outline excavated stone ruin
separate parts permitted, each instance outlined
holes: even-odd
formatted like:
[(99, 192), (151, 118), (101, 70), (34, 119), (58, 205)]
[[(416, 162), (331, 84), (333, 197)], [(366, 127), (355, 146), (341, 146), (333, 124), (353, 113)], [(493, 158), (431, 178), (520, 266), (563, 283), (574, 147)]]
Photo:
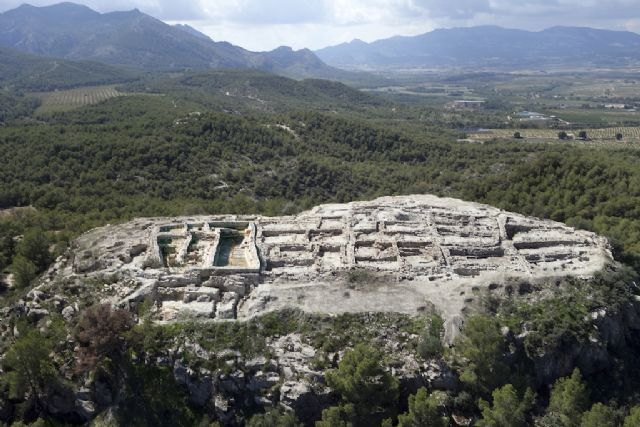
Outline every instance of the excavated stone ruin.
[(286, 307), (294, 307), (310, 312), (331, 313), (381, 311), (417, 314), (431, 307), (450, 320), (458, 316), (481, 289), (496, 289), (519, 280), (531, 283), (569, 276), (589, 278), (612, 260), (607, 241), (593, 233), (575, 230), (560, 223), (521, 216), (484, 205), (431, 196), (418, 195), (382, 198), (368, 202), (322, 205), (300, 215), (287, 217), (220, 216), (138, 219), (128, 223), (95, 229), (76, 240), (72, 257), (55, 274), (86, 277), (118, 274), (120, 280), (135, 284), (114, 302), (124, 305), (151, 298), (156, 302), (158, 321), (179, 320), (184, 317), (221, 320), (246, 318)]

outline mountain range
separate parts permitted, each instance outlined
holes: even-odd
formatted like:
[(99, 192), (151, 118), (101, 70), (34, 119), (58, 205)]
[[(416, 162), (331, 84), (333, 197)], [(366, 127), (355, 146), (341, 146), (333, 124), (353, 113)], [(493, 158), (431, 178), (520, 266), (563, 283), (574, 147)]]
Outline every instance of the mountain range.
[[(69, 61), (84, 61), (80, 69), (90, 68), (98, 81), (122, 80), (113, 69), (99, 68), (98, 62), (126, 70), (165, 71), (220, 69), (253, 69), (295, 78), (320, 78), (360, 84), (378, 83), (383, 80), (359, 71), (365, 70), (454, 67), (494, 69), (546, 69), (554, 67), (613, 67), (640, 64), (640, 35), (630, 32), (571, 27), (556, 27), (536, 32), (489, 26), (437, 30), (413, 37), (399, 36), (368, 43), (358, 40), (315, 51), (304, 49), (295, 51), (288, 47), (280, 47), (269, 52), (253, 52), (223, 41), (216, 41), (188, 25), (169, 25), (136, 9), (124, 12), (100, 13), (85, 6), (72, 3), (61, 3), (44, 7), (24, 5), (0, 14), (0, 48), (8, 48), (0, 54), (11, 57), (12, 64), (35, 60), (15, 56), (15, 52), (57, 59), (55, 71), (63, 64), (74, 68)], [(40, 62), (44, 70), (52, 68)]]
[(351, 69), (366, 69), (424, 67), (477, 67), (512, 68), (562, 66), (616, 66), (640, 63), (640, 35), (631, 32), (602, 30), (576, 27), (555, 27), (537, 32), (509, 29), (493, 26), (481, 26), (466, 28), (441, 29), (420, 35), (409, 37), (398, 36), (369, 43), (358, 40), (322, 49), (315, 52), (326, 64)]
[(85, 6), (72, 3), (61, 3), (45, 7), (36, 7), (27, 4), (0, 14), (0, 45), (27, 53), (71, 60), (86, 60), (145, 70), (174, 70), (219, 68), (257, 69), (298, 78), (312, 77), (349, 80), (355, 74), (329, 67), (316, 57), (314, 53), (306, 49), (295, 51), (284, 46), (271, 52), (252, 52), (226, 42), (217, 42), (187, 25), (172, 26), (136, 10), (101, 14)]

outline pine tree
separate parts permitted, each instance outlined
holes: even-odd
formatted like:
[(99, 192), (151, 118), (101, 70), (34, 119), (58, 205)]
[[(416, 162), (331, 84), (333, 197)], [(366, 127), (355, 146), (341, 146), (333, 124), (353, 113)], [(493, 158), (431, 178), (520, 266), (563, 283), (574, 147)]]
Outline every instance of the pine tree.
[(481, 399), (479, 405), (482, 412), (482, 418), (477, 424), (478, 427), (523, 427), (527, 425), (527, 414), (533, 407), (535, 397), (532, 389), (527, 389), (522, 399), (519, 398), (515, 389), (510, 383), (492, 392), (493, 402), (491, 404)]
[(560, 378), (553, 386), (550, 397), (550, 401), (547, 412), (557, 414), (564, 427), (577, 427), (580, 423), (582, 413), (588, 409), (590, 401), (589, 396), (589, 392), (586, 385), (583, 381), (579, 370), (576, 367), (570, 377)]
[(430, 395), (425, 388), (420, 388), (416, 394), (409, 397), (409, 409), (408, 413), (399, 416), (399, 422), (398, 427), (419, 427), (423, 426), (438, 427), (445, 427), (449, 424), (447, 418), (442, 416), (440, 411), (441, 403), (437, 397), (433, 394)]
[(601, 403), (595, 403), (589, 411), (583, 413), (580, 424), (580, 427), (615, 427), (619, 425), (616, 419), (615, 411), (609, 407)]

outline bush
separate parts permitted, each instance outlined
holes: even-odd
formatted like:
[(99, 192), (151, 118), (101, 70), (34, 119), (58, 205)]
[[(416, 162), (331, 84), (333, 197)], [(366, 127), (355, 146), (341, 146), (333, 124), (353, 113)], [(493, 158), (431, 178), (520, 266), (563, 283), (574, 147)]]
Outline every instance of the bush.
[(322, 411), (322, 416), (321, 420), (315, 423), (315, 427), (353, 427), (356, 417), (354, 405), (350, 404), (341, 405), (330, 407)]
[(113, 308), (107, 304), (101, 304), (87, 308), (81, 315), (76, 332), (76, 337), (79, 347), (77, 361), (77, 368), (81, 373), (93, 370), (103, 359), (107, 358), (116, 362), (120, 359), (126, 348), (125, 333), (133, 327), (133, 318), (128, 311)]
[(423, 359), (428, 359), (441, 356), (443, 351), (443, 346), (441, 340), (444, 330), (444, 320), (438, 315), (433, 315), (430, 320), (430, 322), (423, 332), (418, 345), (418, 353)]
[(24, 288), (28, 287), (31, 283), (37, 276), (37, 266), (32, 262), (28, 259), (21, 255), (19, 255), (14, 258), (12, 266), (12, 271), (14, 275), (14, 279), (15, 285), (19, 288)]
[(251, 417), (247, 423), (247, 427), (300, 427), (301, 425), (295, 418), (294, 414), (275, 409), (263, 414), (259, 414)]
[(32, 229), (27, 232), (16, 246), (16, 251), (17, 255), (22, 256), (33, 263), (37, 267), (37, 271), (41, 272), (47, 269), (52, 260), (52, 256), (49, 250), (51, 243), (44, 232), (40, 229)]
[(350, 284), (368, 284), (375, 279), (375, 276), (369, 271), (365, 269), (356, 269), (348, 271), (347, 275), (347, 279)]

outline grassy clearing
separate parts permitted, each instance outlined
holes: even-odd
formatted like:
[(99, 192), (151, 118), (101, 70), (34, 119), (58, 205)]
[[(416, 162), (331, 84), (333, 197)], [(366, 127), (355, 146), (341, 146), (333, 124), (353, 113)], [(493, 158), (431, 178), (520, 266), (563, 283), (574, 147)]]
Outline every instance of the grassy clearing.
[(123, 96), (124, 94), (116, 90), (114, 85), (102, 86), (86, 87), (48, 92), (36, 93), (34, 95), (41, 99), (42, 105), (36, 110), (36, 114), (43, 114), (62, 111), (67, 111), (84, 106), (98, 103), (114, 97)]

